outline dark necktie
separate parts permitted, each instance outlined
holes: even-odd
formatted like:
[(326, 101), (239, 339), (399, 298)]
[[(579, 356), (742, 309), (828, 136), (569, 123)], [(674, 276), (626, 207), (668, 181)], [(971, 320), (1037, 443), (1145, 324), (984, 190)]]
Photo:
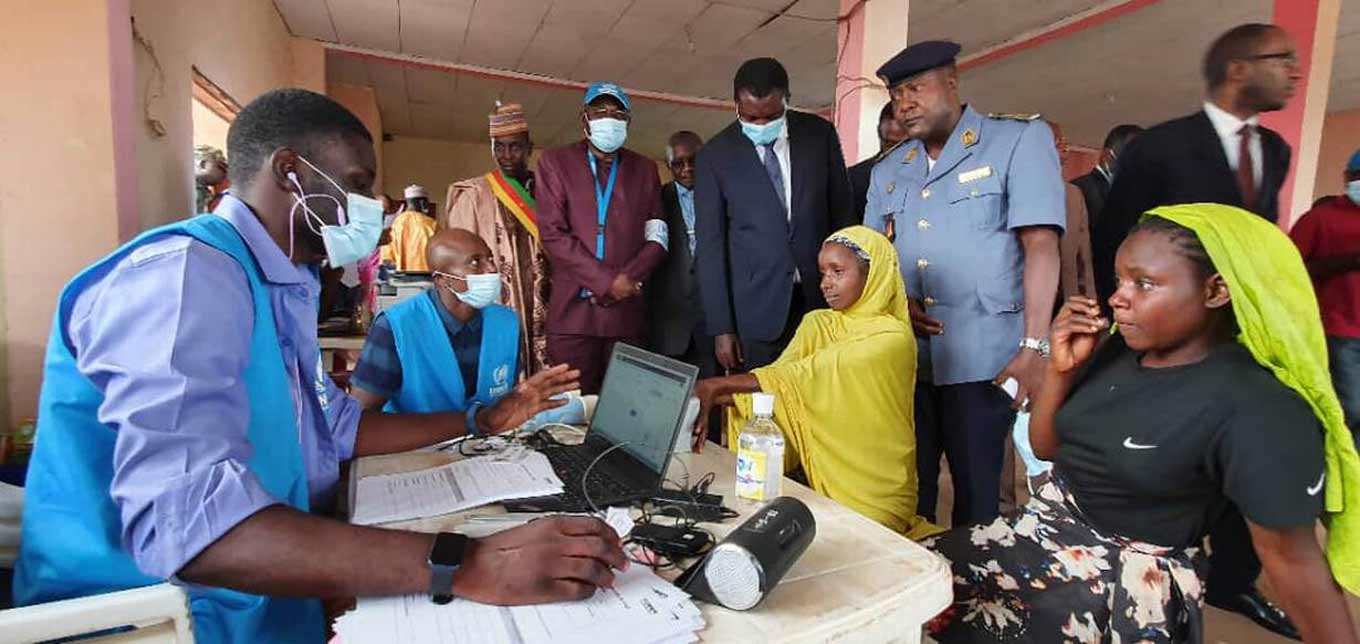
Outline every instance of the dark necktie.
[(1239, 131), (1239, 163), (1237, 171), (1237, 178), (1244, 209), (1255, 210), (1257, 197), (1254, 175), (1254, 163), (1251, 153), (1250, 141), (1253, 127), (1245, 124)]
[(785, 197), (784, 184), (780, 165), (778, 157), (774, 149), (774, 142), (773, 143), (763, 146), (765, 151), (764, 158), (764, 167), (773, 185), (774, 190), (782, 210), (788, 215)]

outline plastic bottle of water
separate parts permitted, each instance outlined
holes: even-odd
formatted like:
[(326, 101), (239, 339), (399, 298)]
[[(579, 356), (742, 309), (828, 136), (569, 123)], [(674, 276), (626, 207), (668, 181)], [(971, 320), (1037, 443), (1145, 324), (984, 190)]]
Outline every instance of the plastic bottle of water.
[(785, 442), (782, 431), (773, 420), (775, 396), (767, 393), (754, 393), (753, 398), (754, 418), (744, 427), (739, 436), (735, 492), (740, 504), (747, 508), (756, 507), (779, 496), (782, 490), (782, 474)]

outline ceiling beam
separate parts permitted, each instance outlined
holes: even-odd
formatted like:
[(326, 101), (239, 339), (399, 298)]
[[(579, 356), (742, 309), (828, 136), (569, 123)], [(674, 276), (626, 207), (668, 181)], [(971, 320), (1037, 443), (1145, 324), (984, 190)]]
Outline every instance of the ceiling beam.
[(1000, 60), (1016, 54), (1091, 28), (1155, 4), (1161, 0), (1110, 0), (1079, 13), (1064, 18), (1044, 26), (1021, 33), (1003, 42), (960, 58), (957, 65), (961, 72)]
[[(532, 85), (557, 89), (565, 89), (585, 92), (589, 83), (536, 74), (496, 69), (374, 49), (360, 47), (319, 40), (328, 51), (361, 59), (375, 60), (413, 67)], [(731, 101), (624, 87), (631, 99), (699, 108), (728, 111), (735, 109)], [(820, 107), (805, 107), (793, 106), (801, 110), (816, 112)]]

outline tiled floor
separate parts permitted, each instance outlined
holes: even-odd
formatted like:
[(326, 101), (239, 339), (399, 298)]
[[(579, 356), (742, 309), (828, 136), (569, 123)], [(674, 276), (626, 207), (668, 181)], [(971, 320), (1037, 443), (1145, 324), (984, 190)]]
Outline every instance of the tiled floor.
[[(1294, 641), (1276, 635), (1257, 626), (1247, 618), (1211, 607), (1206, 607), (1205, 624), (1205, 644), (1286, 644)], [(952, 506), (952, 486), (947, 467), (941, 465), (940, 490), (937, 515), (942, 522), (947, 522)], [(1016, 499), (1018, 503), (1023, 503), (1029, 497), (1022, 473), (1018, 473), (1015, 478)], [(1360, 597), (1348, 594), (1347, 598), (1352, 620), (1360, 627)], [(1267, 596), (1271, 594), (1268, 580), (1263, 576), (1259, 584)]]

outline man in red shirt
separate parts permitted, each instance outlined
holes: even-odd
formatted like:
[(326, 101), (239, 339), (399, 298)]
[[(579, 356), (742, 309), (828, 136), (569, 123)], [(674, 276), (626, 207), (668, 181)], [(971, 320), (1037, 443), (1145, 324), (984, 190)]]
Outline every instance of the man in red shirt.
[(645, 283), (667, 255), (668, 235), (662, 212), (658, 170), (654, 161), (623, 147), (631, 117), (631, 103), (626, 93), (614, 83), (594, 83), (587, 89), (580, 118), (585, 140), (544, 152), (537, 163), (535, 192), (541, 241), (551, 264), (552, 280), (546, 324), (546, 348), (551, 364), (566, 363), (579, 370), (583, 394), (598, 394), (613, 344), (620, 341), (645, 347), (649, 321), (646, 297), (640, 297)]
[(1290, 234), (1299, 249), (1314, 283), (1328, 340), (1332, 377), (1348, 423), (1354, 435), (1360, 427), (1360, 150), (1350, 158), (1345, 170), (1346, 195), (1327, 197), (1319, 201), (1298, 220)]

